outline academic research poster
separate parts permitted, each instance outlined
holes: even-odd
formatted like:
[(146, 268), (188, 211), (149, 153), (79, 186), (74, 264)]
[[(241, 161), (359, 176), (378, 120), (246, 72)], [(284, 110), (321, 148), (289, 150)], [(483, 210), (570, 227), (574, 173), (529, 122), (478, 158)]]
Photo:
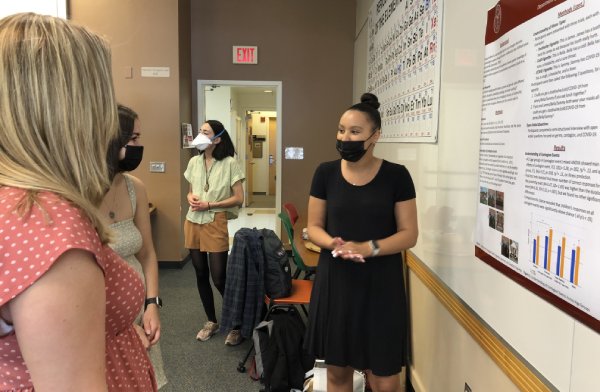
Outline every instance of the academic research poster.
[(516, 281), (524, 280), (542, 290), (542, 296), (556, 301), (565, 310), (597, 330), (600, 323), (600, 199), (600, 1), (580, 0), (502, 0), (488, 12), (482, 104), (479, 169), (480, 189), (475, 240), (477, 256), (494, 266), (510, 272)]

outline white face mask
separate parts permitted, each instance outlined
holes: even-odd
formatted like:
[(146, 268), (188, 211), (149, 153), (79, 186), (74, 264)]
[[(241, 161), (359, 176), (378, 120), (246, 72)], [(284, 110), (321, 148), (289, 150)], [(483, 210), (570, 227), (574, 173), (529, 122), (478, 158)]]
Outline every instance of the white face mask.
[(212, 140), (202, 133), (199, 133), (196, 137), (191, 143), (191, 145), (195, 147), (199, 150), (202, 151), (209, 147), (208, 146), (212, 144)]

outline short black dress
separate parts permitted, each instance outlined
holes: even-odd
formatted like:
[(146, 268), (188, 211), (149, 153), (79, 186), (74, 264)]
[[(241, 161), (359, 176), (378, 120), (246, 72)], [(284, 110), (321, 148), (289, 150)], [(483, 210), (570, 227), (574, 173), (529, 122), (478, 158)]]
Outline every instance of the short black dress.
[[(371, 258), (367, 258), (365, 263), (357, 263), (339, 258), (333, 258), (330, 250), (323, 250), (320, 255), (311, 298), (305, 345), (307, 351), (331, 365), (365, 370), (370, 369), (376, 376), (389, 376), (400, 372), (405, 363), (407, 319), (402, 255), (397, 254)], [(363, 241), (385, 238), (397, 232), (394, 210), (395, 203), (415, 198), (415, 188), (408, 170), (404, 167), (384, 160), (379, 171), (371, 182), (362, 186), (353, 186), (342, 177), (341, 160), (322, 163), (316, 170), (311, 187), (310, 195), (326, 201), (326, 214), (325, 231), (334, 237), (340, 237), (347, 241)]]

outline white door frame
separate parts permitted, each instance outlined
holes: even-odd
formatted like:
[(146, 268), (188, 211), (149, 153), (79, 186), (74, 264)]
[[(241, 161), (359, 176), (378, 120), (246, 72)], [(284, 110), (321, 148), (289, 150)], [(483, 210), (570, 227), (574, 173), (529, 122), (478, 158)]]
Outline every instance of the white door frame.
[[(276, 109), (278, 124), (276, 131), (276, 169), (276, 199), (275, 204), (276, 214), (281, 213), (281, 188), (282, 160), (283, 156), (282, 151), (282, 132), (283, 126), (282, 107), (282, 81), (259, 81), (237, 80), (197, 80), (197, 97), (198, 101), (197, 114), (198, 123), (195, 129), (199, 129), (205, 116), (205, 96), (204, 91), (206, 86), (216, 85), (234, 87), (267, 87), (274, 90), (276, 94)], [(278, 231), (281, 224), (277, 218), (276, 223)], [(242, 150), (241, 146), (237, 146), (238, 151)]]

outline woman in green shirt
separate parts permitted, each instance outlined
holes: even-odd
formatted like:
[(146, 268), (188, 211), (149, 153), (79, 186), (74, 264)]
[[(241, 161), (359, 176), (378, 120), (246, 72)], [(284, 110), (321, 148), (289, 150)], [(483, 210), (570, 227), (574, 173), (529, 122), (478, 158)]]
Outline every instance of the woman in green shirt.
[[(196, 336), (199, 341), (206, 341), (219, 330), (215, 310), (214, 299), (209, 277), (222, 296), (225, 288), (227, 259), (229, 247), (229, 235), (226, 220), (237, 218), (238, 210), (244, 199), (242, 183), (245, 177), (235, 158), (235, 149), (228, 133), (221, 122), (214, 120), (207, 120), (199, 129), (211, 142), (195, 146), (200, 150), (200, 154), (191, 158), (184, 175), (190, 186), (187, 199), (190, 206), (187, 214), (184, 228), (185, 236), (185, 247), (189, 249), (196, 275), (199, 294), (208, 320)], [(226, 344), (237, 345), (243, 340), (238, 331), (234, 329), (227, 335)]]

